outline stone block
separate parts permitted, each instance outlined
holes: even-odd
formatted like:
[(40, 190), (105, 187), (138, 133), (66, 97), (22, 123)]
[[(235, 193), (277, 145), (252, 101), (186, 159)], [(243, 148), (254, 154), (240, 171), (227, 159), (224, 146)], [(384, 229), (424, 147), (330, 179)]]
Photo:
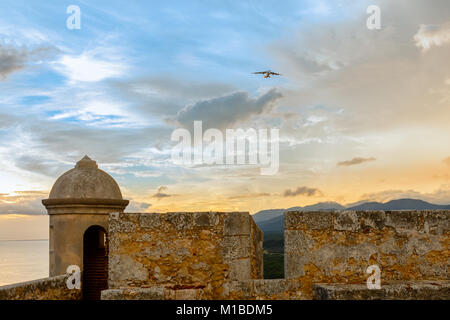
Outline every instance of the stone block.
[(219, 222), (219, 216), (217, 213), (213, 212), (196, 212), (198, 213), (194, 213), (194, 224), (195, 226), (204, 227), (209, 227), (216, 226)]
[(304, 268), (304, 267), (309, 261), (309, 257), (305, 256), (306, 255), (294, 254), (286, 254), (285, 257), (285, 278), (287, 279), (291, 279), (300, 277), (305, 275)]
[(287, 285), (287, 281), (284, 279), (269, 279), (265, 280), (254, 280), (255, 295), (264, 296), (268, 297), (276, 295), (280, 295), (284, 293), (288, 290)]
[(304, 294), (301, 292), (302, 284), (300, 281), (294, 280), (285, 280), (286, 282), (286, 291), (288, 291), (289, 295), (289, 299), (293, 299), (296, 300), (300, 299), (304, 299)]
[(256, 246), (261, 243), (263, 242), (264, 235), (262, 231), (260, 230), (256, 224), (255, 223), (255, 228), (253, 233), (253, 237), (254, 245)]
[(143, 252), (145, 255), (154, 258), (160, 258), (169, 256), (173, 251), (171, 250), (170, 245), (170, 244), (164, 241), (158, 241), (154, 246), (145, 248)]
[(192, 228), (193, 226), (193, 214), (191, 213), (173, 212), (166, 213), (165, 218), (165, 220), (174, 225), (177, 230), (187, 230)]
[(303, 216), (303, 221), (307, 228), (314, 230), (320, 230), (327, 229), (331, 228), (332, 224), (332, 212), (318, 211), (316, 212), (306, 212)]
[(289, 229), (298, 228), (301, 222), (302, 214), (302, 212), (294, 211), (289, 211), (284, 213), (284, 223), (285, 229)]
[(240, 259), (232, 260), (230, 263), (230, 267), (229, 280), (247, 280), (251, 279), (251, 266), (250, 259), (246, 258), (248, 259)]
[(164, 300), (164, 287), (152, 287), (150, 288), (127, 288), (113, 289), (103, 290), (101, 293), (101, 300)]
[(110, 234), (118, 232), (122, 232), (129, 233), (134, 232), (136, 229), (136, 224), (130, 221), (123, 219), (120, 218), (118, 219), (109, 220), (109, 232)]
[(193, 300), (197, 299), (198, 293), (198, 289), (179, 289), (175, 290), (175, 299), (178, 300)]
[(384, 211), (357, 211), (357, 215), (360, 217), (360, 221), (361, 229), (364, 231), (370, 228), (374, 229), (381, 230), (384, 228), (386, 220), (386, 216)]
[(250, 235), (250, 217), (249, 213), (245, 212), (231, 212), (226, 214), (224, 225), (223, 233), (227, 236), (242, 235)]
[(398, 211), (386, 211), (386, 223), (385, 221), (386, 226), (392, 227), (396, 229), (403, 230), (409, 230), (414, 231), (412, 230), (420, 231), (420, 222), (422, 214), (420, 211), (414, 211), (400, 210)]
[(297, 229), (302, 228), (302, 226), (312, 230), (319, 230), (330, 229), (332, 226), (332, 212), (328, 211), (313, 211), (309, 212), (305, 211), (293, 211), (285, 213), (285, 229)]
[(354, 211), (337, 211), (335, 212), (334, 213), (334, 229), (340, 231), (358, 231), (360, 227), (360, 225), (357, 213)]
[(134, 260), (131, 256), (124, 254), (117, 254), (109, 257), (109, 277), (110, 281), (114, 282), (131, 281), (144, 281), (148, 279), (148, 272), (144, 265), (139, 262)]
[(254, 294), (254, 281), (252, 280), (247, 280), (245, 281), (230, 281), (225, 284), (226, 288), (225, 293), (237, 296), (239, 296), (245, 299), (249, 299), (253, 298)]
[(228, 259), (232, 259), (247, 258), (250, 256), (250, 245), (248, 236), (225, 236), (223, 242), (223, 254), (224, 258)]
[(295, 230), (285, 230), (285, 237), (284, 242), (285, 250), (284, 248), (286, 254), (290, 253), (294, 253), (301, 254), (313, 248), (314, 244), (315, 244), (315, 240), (303, 232)]
[(446, 300), (450, 299), (450, 281), (404, 281), (380, 285), (381, 289), (372, 290), (368, 289), (366, 284), (315, 284), (313, 286), (313, 298), (317, 300), (405, 300)]
[(431, 211), (424, 212), (424, 232), (435, 235), (444, 235), (445, 233), (450, 231), (450, 211), (437, 210)]
[(114, 212), (109, 214), (109, 219), (112, 220), (118, 220), (120, 216), (120, 212)]
[(110, 253), (115, 252), (119, 250), (120, 250), (120, 244), (121, 246), (120, 238), (116, 236), (109, 238), (109, 251)]
[(139, 224), (142, 228), (150, 230), (154, 230), (159, 229), (162, 223), (161, 218), (162, 215), (159, 213), (142, 213), (139, 218)]

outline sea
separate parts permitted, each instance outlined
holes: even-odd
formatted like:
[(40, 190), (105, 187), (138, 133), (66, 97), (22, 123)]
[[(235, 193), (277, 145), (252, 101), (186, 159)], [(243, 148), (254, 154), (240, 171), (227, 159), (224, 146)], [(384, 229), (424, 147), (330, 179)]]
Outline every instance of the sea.
[(49, 275), (49, 240), (0, 240), (0, 286), (10, 284), (33, 280), (48, 277)]

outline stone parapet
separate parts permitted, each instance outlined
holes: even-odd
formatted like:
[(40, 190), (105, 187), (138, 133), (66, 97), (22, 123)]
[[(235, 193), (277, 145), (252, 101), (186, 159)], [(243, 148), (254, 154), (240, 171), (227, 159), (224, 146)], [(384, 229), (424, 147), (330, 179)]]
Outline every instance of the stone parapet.
[(313, 298), (319, 300), (450, 300), (450, 281), (433, 280), (435, 281), (410, 281), (384, 284), (380, 289), (374, 290), (369, 290), (366, 285), (360, 284), (316, 284), (313, 286), (314, 294)]
[(371, 265), (377, 265), (381, 270), (381, 281), (402, 280), (406, 281), (423, 280), (447, 280), (449, 275), (450, 243), (450, 232), (449, 228), (450, 210), (420, 211), (400, 210), (402, 211), (360, 211), (310, 212), (286, 212), (285, 217), (285, 269), (286, 279), (300, 281), (304, 298), (312, 298), (314, 283), (339, 283), (364, 284), (368, 276), (366, 270)]
[(0, 287), (0, 300), (80, 300), (82, 296), (81, 290), (73, 289), (68, 289), (66, 282), (68, 275), (61, 275), (55, 277), (45, 278), (26, 282), (3, 286)]
[(167, 213), (111, 213), (109, 219), (109, 289), (157, 287), (162, 286), (169, 290), (189, 290), (183, 294), (187, 294), (193, 290), (201, 290), (204, 297), (223, 297), (224, 283), (231, 280), (245, 280), (262, 278), (263, 269), (262, 262), (262, 243), (263, 235), (247, 212), (195, 212), (191, 213), (181, 212), (169, 212)]

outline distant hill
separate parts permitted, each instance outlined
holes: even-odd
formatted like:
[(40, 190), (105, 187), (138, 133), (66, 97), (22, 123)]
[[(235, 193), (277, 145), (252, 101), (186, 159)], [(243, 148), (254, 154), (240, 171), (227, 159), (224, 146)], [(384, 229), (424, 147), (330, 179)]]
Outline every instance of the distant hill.
[(284, 213), (285, 209), (270, 209), (268, 210), (264, 210), (260, 211), (252, 216), (255, 222), (258, 224), (264, 221), (266, 221), (274, 218), (275, 217), (282, 215)]
[(282, 233), (284, 229), (284, 218), (283, 214), (285, 211), (296, 210), (314, 211), (315, 210), (341, 210), (345, 209), (352, 210), (425, 210), (450, 209), (450, 205), (438, 205), (429, 203), (425, 201), (414, 199), (399, 199), (397, 200), (393, 200), (385, 203), (375, 202), (367, 202), (351, 207), (345, 207), (335, 202), (323, 202), (308, 206), (302, 207), (293, 207), (286, 209), (274, 209), (261, 211), (253, 215), (255, 221), (261, 230), (265, 233)]
[(384, 203), (374, 202), (368, 202), (355, 206), (348, 208), (350, 210), (427, 210), (446, 209), (450, 209), (450, 205), (438, 205), (429, 203), (425, 201), (414, 199), (400, 199), (394, 200)]
[(283, 214), (285, 211), (302, 210), (306, 211), (337, 210), (345, 209), (345, 207), (335, 202), (323, 202), (303, 207), (299, 206), (293, 207), (286, 209), (278, 209), (264, 210), (252, 215), (256, 223), (264, 233), (270, 233), (283, 232), (284, 228), (284, 216)]
[(259, 227), (265, 234), (270, 233), (282, 233), (284, 230), (284, 215), (279, 215), (269, 220), (266, 220), (257, 224)]
[(335, 202), (321, 202), (316, 204), (303, 207), (299, 206), (293, 207), (286, 209), (273, 209), (263, 210), (258, 212), (253, 215), (253, 218), (256, 223), (269, 220), (281, 215), (286, 211), (293, 210), (304, 210), (308, 211), (317, 210), (323, 210), (336, 209), (334, 210), (344, 209), (345, 207)]
[(340, 210), (345, 209), (345, 207), (335, 202), (321, 202), (316, 204), (303, 207), (294, 207), (289, 209), (292, 210), (303, 210), (307, 211), (322, 210)]

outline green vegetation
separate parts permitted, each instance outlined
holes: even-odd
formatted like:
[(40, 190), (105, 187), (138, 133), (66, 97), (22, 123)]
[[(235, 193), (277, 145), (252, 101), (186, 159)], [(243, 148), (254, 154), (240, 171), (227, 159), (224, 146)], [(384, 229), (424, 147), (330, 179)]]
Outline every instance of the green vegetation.
[(270, 233), (264, 234), (264, 241), (263, 245), (264, 249), (264, 279), (277, 279), (284, 278), (284, 234), (279, 232), (275, 233)]
[(278, 253), (265, 253), (264, 256), (264, 278), (267, 279), (280, 279), (284, 278), (284, 254)]
[(284, 253), (284, 233), (282, 232), (277, 232), (275, 233), (265, 233), (264, 236), (264, 241), (263, 245), (264, 251), (266, 251), (270, 253)]

